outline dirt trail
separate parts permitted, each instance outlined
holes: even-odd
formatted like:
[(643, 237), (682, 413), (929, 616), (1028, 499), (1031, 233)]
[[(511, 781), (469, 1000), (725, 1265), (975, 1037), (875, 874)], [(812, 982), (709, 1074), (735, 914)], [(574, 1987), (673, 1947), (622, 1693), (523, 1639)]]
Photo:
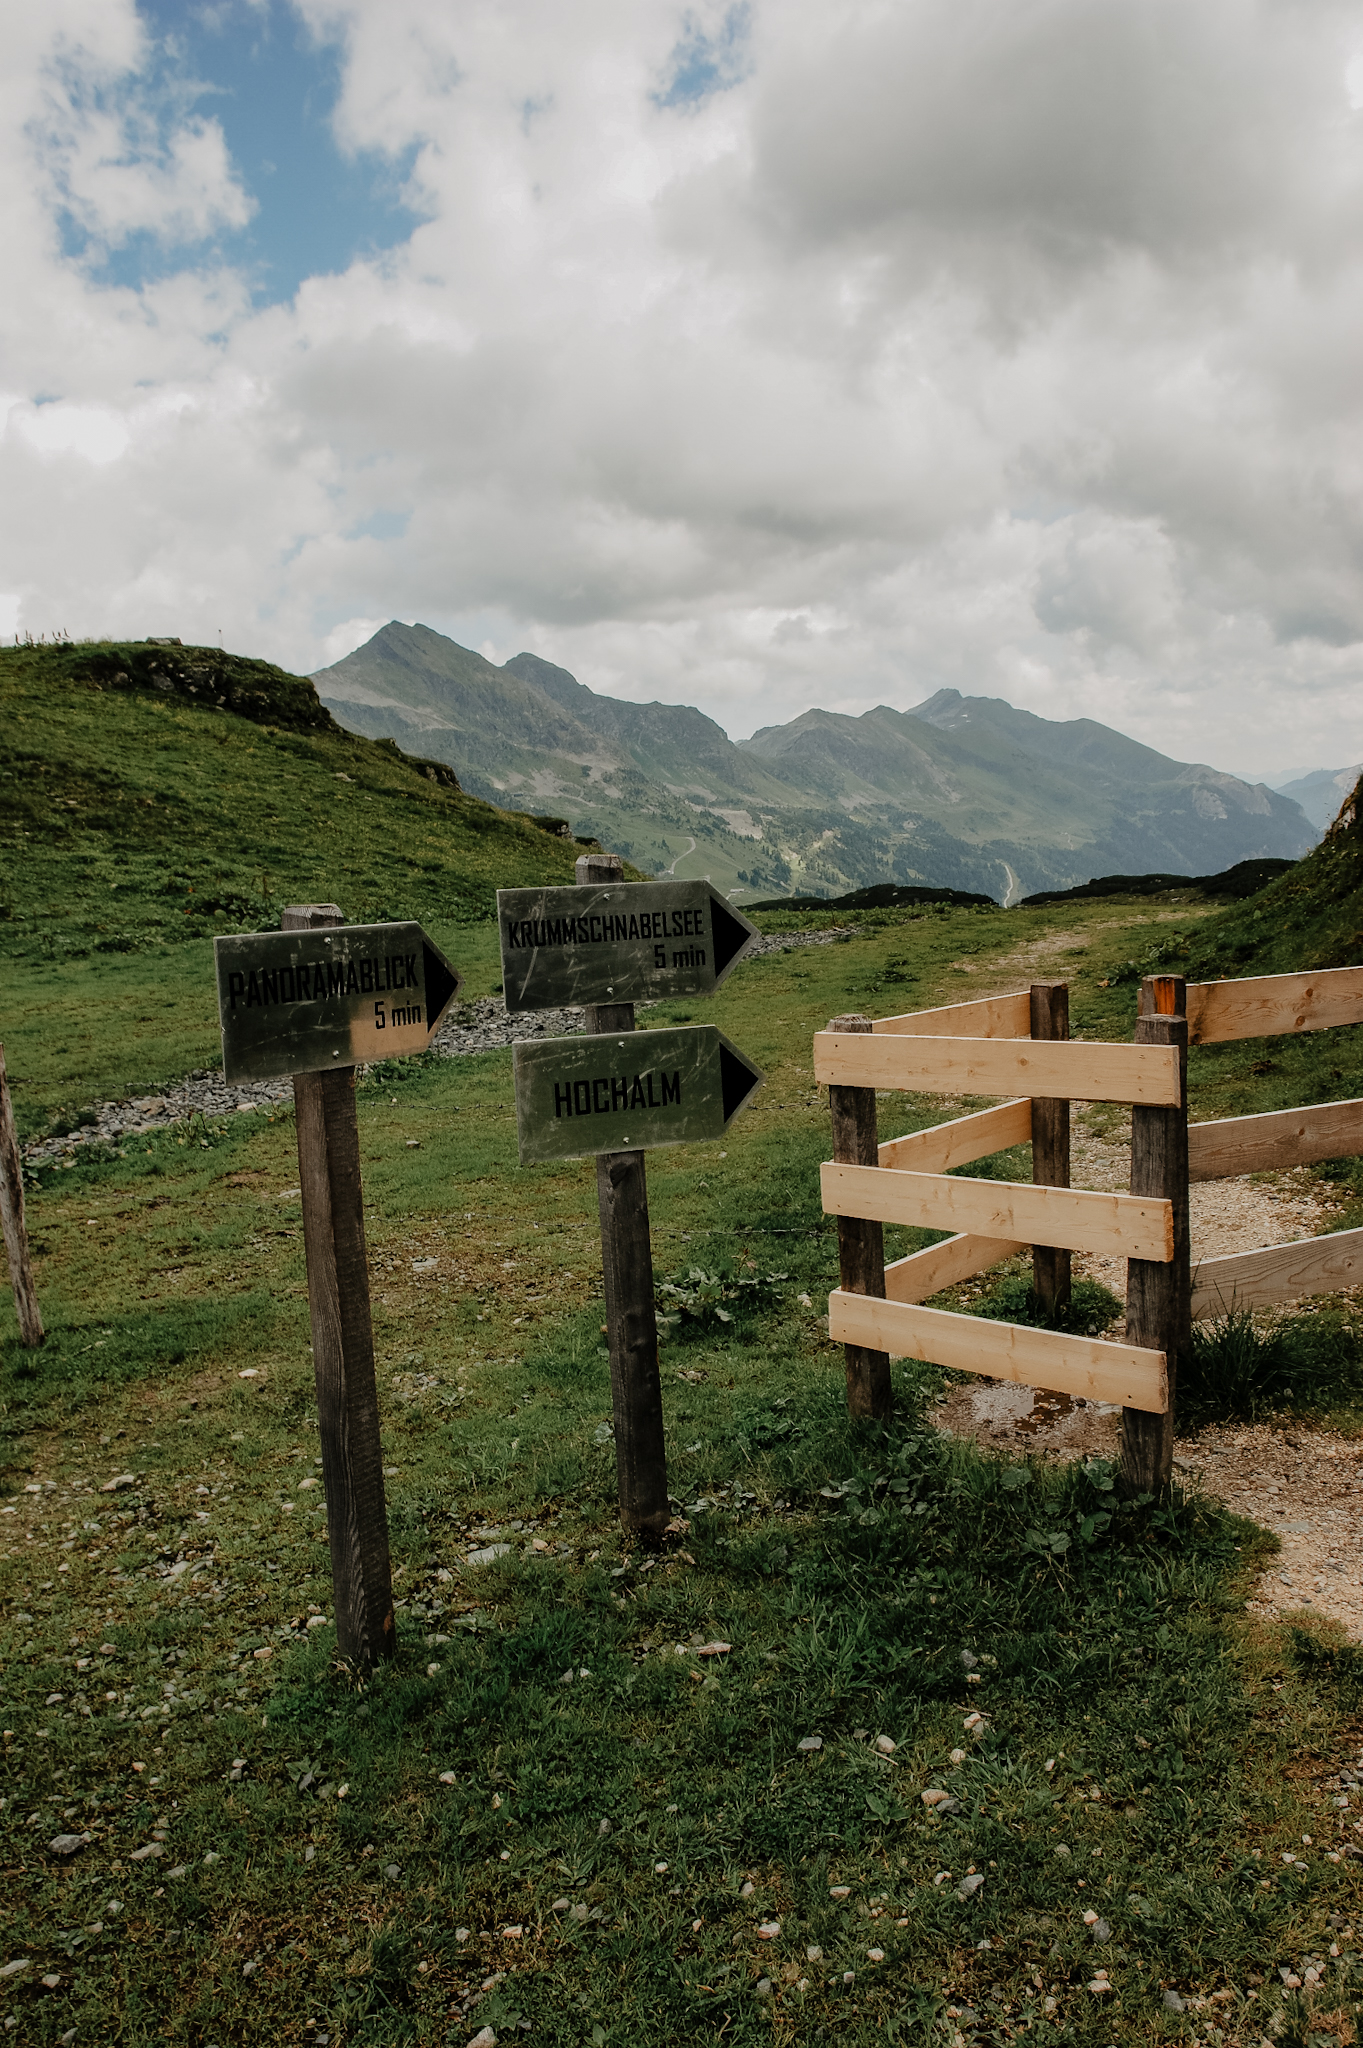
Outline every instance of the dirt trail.
[[(1363, 1643), (1363, 1444), (1308, 1427), (1228, 1426), (1209, 1429), (1176, 1445), (1176, 1469), (1237, 1512), (1280, 1535), (1284, 1547), (1262, 1575), (1248, 1604), (1249, 1612), (1270, 1616), (1299, 1611), (1340, 1622), (1351, 1638)], [(985, 1443), (1067, 1460), (1090, 1455), (1116, 1456), (1119, 1409), (1004, 1383), (983, 1381), (953, 1388), (937, 1412), (938, 1424)], [(1325, 1220), (1320, 1185), (1308, 1171), (1299, 1169), (1254, 1180), (1230, 1180), (1193, 1185), (1190, 1201), (1194, 1261), (1313, 1235)], [(1072, 1176), (1075, 1186), (1120, 1190), (1126, 1186), (1130, 1160), (1125, 1143), (1081, 1128), (1076, 1131)], [(1075, 1269), (1124, 1295), (1125, 1274), (1122, 1262), (1076, 1255)]]

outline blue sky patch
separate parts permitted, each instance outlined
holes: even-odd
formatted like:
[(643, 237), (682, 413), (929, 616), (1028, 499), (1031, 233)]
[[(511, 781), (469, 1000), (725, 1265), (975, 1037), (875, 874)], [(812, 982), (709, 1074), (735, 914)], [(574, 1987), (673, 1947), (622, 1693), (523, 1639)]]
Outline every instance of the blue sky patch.
[(171, 125), (191, 113), (220, 123), (236, 177), (253, 202), (253, 217), (241, 228), (225, 227), (190, 243), (142, 230), (102, 249), (72, 211), (61, 222), (67, 254), (85, 260), (99, 279), (135, 288), (188, 268), (223, 262), (245, 272), (258, 305), (288, 301), (307, 277), (341, 272), (355, 259), (405, 243), (422, 217), (405, 202), (402, 191), (415, 157), (415, 145), (398, 160), (374, 152), (348, 156), (336, 147), (329, 120), (340, 93), (342, 51), (334, 44), (318, 44), (286, 0), (219, 0), (213, 5), (186, 5), (183, 0), (138, 0), (138, 13), (155, 42), (154, 56), (142, 77), (138, 106), (159, 108), (162, 133), (145, 137), (150, 153), (164, 147)]
[(751, 66), (747, 46), (752, 14), (747, 0), (738, 0), (728, 8), (717, 33), (707, 33), (693, 15), (685, 16), (682, 32), (669, 58), (669, 81), (665, 89), (654, 96), (657, 105), (669, 108), (696, 104), (740, 82)]

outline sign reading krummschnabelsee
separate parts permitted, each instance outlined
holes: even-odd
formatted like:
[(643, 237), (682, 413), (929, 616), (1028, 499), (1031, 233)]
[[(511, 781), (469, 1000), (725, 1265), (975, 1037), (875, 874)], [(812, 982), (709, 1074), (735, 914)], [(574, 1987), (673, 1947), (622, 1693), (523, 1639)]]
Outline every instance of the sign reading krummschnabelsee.
[(247, 1081), (331, 1069), (425, 1050), (461, 982), (456, 970), (415, 921), (217, 937), (214, 941), (225, 1079)]
[(764, 1078), (715, 1026), (703, 1026), (518, 1041), (512, 1052), (520, 1160), (525, 1164), (719, 1138)]
[(756, 928), (706, 882), (660, 882), (498, 890), (497, 897), (505, 1005), (510, 1013), (570, 1005), (623, 1002), (712, 993), (758, 935)]

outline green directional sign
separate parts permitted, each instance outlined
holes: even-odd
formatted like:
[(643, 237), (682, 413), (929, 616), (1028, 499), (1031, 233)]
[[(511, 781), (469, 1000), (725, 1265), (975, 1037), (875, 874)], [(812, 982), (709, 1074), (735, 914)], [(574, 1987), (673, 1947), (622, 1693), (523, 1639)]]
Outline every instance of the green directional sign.
[(461, 981), (456, 970), (415, 921), (217, 937), (215, 951), (225, 1079), (243, 1081), (326, 1070), (425, 1050)]
[(763, 1076), (715, 1026), (519, 1041), (512, 1048), (520, 1160), (525, 1164), (617, 1151), (629, 1151), (718, 1138), (760, 1085)]
[(499, 890), (497, 896), (505, 1004), (511, 1013), (569, 1005), (623, 1002), (712, 993), (758, 935), (756, 928), (705, 882), (664, 882)]

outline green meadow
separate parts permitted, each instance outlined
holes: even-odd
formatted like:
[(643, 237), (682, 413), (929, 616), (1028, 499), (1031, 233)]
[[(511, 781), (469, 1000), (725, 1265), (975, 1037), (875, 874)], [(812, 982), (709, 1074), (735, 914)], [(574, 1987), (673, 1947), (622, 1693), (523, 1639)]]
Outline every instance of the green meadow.
[[(1275, 1539), (1184, 1486), (1165, 1501), (1120, 1502), (1109, 1466), (993, 1456), (932, 1427), (942, 1375), (900, 1364), (892, 1424), (848, 1424), (840, 1354), (820, 1327), (837, 1244), (817, 1197), (828, 1104), (812, 1080), (810, 1035), (838, 1011), (884, 1014), (1056, 975), (1070, 979), (1076, 1030), (1128, 1039), (1140, 973), (1192, 961), (1225, 922), (1216, 907), (1105, 901), (1032, 910), (861, 914), (838, 940), (745, 962), (711, 1003), (658, 1005), (646, 1021), (715, 1020), (769, 1077), (724, 1141), (649, 1155), (674, 1532), (659, 1554), (630, 1550), (618, 1530), (592, 1167), (518, 1167), (508, 1053), (371, 1068), (357, 1090), (400, 1648), (393, 1666), (360, 1680), (335, 1661), (291, 1111), (163, 1132), (37, 1175), (28, 1203), (49, 1342), (24, 1354), (4, 1303), (1, 1544), (7, 1906), (0, 2012), (20, 2042), (465, 2044), (479, 2034), (543, 2044), (983, 2042), (1348, 2042), (1360, 1996), (1358, 1838), (1337, 1775), (1363, 1769), (1363, 1666), (1324, 1624), (1283, 1631), (1246, 1615), (1245, 1592)], [(158, 951), (33, 963), (88, 1036), (6, 1008), (29, 1129), (111, 1090), (115, 1072), (155, 1087), (213, 1056), (207, 935)], [(1363, 1093), (1357, 1031), (1194, 1052), (1195, 1116)], [(496, 984), (491, 926), (462, 912), (441, 922), (435, 888), (422, 913), (478, 993)], [(163, 971), (167, 1017), (112, 1047), (98, 1019), (130, 1016)], [(320, 854), (287, 887), (371, 912)], [(884, 1099), (881, 1135), (937, 1120), (942, 1104)], [(1336, 1379), (1316, 1414), (1352, 1431), (1358, 1387)], [(1026, 1149), (974, 1170), (1025, 1175)], [(48, 1847), (63, 1833), (89, 1837), (68, 1859)], [(1026, 1292), (1021, 1263), (996, 1284)]]

